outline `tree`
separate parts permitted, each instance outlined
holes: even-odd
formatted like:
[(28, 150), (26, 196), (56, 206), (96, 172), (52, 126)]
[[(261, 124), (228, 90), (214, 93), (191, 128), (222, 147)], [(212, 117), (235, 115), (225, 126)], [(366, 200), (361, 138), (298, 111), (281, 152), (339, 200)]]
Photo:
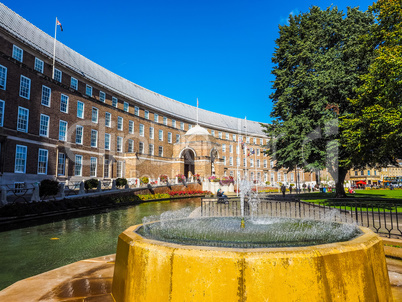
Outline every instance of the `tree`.
[(346, 174), (351, 167), (351, 162), (345, 162), (347, 155), (341, 141), (342, 134), (338, 126), (338, 119), (350, 111), (351, 106), (348, 98), (356, 96), (355, 88), (361, 85), (360, 76), (367, 72), (371, 56), (370, 51), (363, 50), (359, 40), (362, 35), (368, 33), (373, 23), (373, 15), (368, 12), (363, 12), (356, 8), (348, 8), (346, 16), (335, 7), (322, 10), (314, 5), (309, 12), (289, 17), (289, 25), (279, 26), (279, 37), (276, 41), (276, 47), (272, 60), (276, 65), (272, 72), (275, 77), (273, 84), (274, 92), (270, 96), (274, 106), (270, 117), (274, 117), (272, 124), (266, 126), (264, 130), (270, 138), (268, 154), (276, 161), (276, 168), (286, 168), (290, 170), (301, 168), (308, 171), (327, 168), (336, 183), (336, 194), (340, 197), (346, 196), (343, 185)]
[(372, 166), (386, 166), (390, 164), (397, 164), (396, 159), (402, 157), (402, 52), (402, 6), (400, 0), (380, 0), (369, 8), (376, 16), (377, 21), (373, 28), (372, 35), (365, 36), (365, 44), (375, 46), (375, 57), (370, 66), (367, 74), (362, 76), (362, 83), (358, 88), (356, 97), (352, 98), (351, 102), (353, 110), (342, 120), (342, 127), (345, 133), (344, 148), (352, 155), (350, 160), (361, 163), (361, 166), (367, 165)]

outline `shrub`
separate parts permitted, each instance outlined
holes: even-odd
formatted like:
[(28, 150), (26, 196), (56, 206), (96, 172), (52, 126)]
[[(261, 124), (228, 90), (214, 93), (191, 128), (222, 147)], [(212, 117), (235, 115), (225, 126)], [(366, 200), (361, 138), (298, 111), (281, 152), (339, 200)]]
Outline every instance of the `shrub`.
[(116, 186), (119, 187), (123, 187), (127, 185), (127, 179), (123, 178), (117, 178), (116, 181)]
[(92, 179), (85, 180), (84, 185), (85, 190), (87, 191), (92, 189), (97, 188), (98, 184), (99, 184), (99, 180), (94, 178), (90, 178)]
[(59, 192), (58, 191), (59, 182), (55, 180), (47, 179), (43, 179), (40, 184), (39, 191), (39, 193), (40, 197), (44, 197), (48, 196), (55, 195)]
[(183, 182), (187, 179), (186, 178), (183, 174), (179, 174), (175, 176), (177, 177), (179, 182)]
[(159, 177), (161, 182), (163, 183), (167, 183), (168, 181), (168, 176), (166, 175), (160, 175)]
[(145, 176), (143, 177), (141, 177), (140, 180), (142, 184), (148, 184), (149, 182), (149, 178)]
[(208, 178), (210, 182), (218, 182), (221, 180), (215, 176), (211, 176)]

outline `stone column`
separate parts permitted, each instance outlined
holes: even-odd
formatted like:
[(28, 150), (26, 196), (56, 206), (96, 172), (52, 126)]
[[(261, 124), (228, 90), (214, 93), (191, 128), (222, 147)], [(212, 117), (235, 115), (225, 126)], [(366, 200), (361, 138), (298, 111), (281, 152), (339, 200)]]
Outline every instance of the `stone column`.
[(78, 194), (81, 195), (85, 194), (85, 192), (84, 181), (81, 181), (80, 184), (80, 186)]

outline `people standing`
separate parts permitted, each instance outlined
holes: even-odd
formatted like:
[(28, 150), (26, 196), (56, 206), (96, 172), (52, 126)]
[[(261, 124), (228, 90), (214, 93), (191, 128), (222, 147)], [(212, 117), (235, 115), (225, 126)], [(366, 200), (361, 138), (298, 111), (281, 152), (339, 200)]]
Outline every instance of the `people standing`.
[(283, 184), (282, 183), (281, 189), (282, 195), (283, 193), (283, 198), (285, 198), (286, 186)]

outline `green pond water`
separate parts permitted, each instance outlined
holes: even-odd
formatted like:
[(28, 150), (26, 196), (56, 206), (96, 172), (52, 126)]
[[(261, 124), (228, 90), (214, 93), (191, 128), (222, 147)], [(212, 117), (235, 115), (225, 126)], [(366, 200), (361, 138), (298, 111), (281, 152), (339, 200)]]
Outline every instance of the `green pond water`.
[(115, 253), (119, 234), (130, 226), (142, 223), (142, 217), (161, 214), (167, 211), (177, 210), (187, 207), (195, 208), (200, 206), (200, 198), (160, 202), (150, 202), (123, 209), (77, 218), (70, 219), (3, 232), (0, 232), (0, 290), (22, 279), (81, 260)]

